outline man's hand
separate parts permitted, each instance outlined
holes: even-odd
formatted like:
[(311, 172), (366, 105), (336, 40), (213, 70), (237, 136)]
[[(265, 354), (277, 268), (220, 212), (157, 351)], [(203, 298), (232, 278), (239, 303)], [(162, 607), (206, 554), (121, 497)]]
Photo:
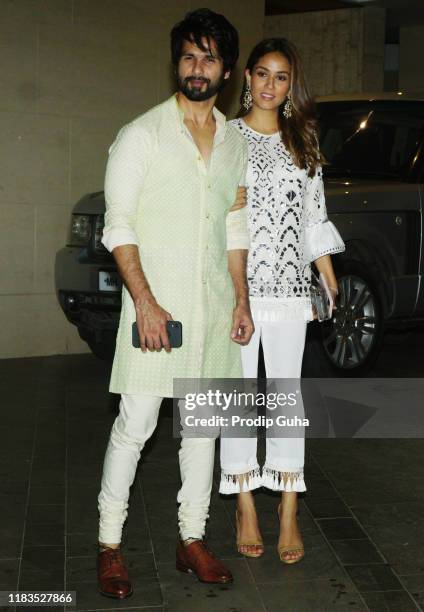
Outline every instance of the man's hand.
[(169, 353), (171, 349), (166, 327), (167, 321), (172, 320), (172, 315), (158, 305), (154, 298), (145, 300), (141, 301), (135, 304), (137, 326), (140, 339), (140, 345), (142, 352), (151, 351), (159, 351), (163, 348)]
[(230, 209), (229, 212), (233, 212), (234, 211), (242, 208), (246, 206), (247, 202), (247, 192), (246, 187), (242, 186), (239, 186), (237, 190), (236, 197), (235, 201), (233, 205)]
[(172, 320), (172, 315), (160, 307), (153, 296), (141, 265), (138, 247), (134, 244), (116, 246), (113, 250), (113, 255), (117, 264), (119, 273), (132, 297), (136, 312), (136, 318), (141, 350), (160, 351), (163, 347), (168, 353), (171, 349), (166, 327), (167, 320)]
[(251, 314), (249, 305), (246, 303), (241, 303), (236, 306), (233, 312), (233, 323), (231, 333), (231, 339), (235, 342), (243, 346), (248, 344), (254, 331), (254, 325)]

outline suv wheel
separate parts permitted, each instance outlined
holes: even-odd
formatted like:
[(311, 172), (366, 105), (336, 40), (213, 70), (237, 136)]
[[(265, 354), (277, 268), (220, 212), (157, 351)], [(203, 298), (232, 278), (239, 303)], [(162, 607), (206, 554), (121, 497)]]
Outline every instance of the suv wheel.
[[(315, 322), (309, 325), (314, 328), (311, 334), (311, 342), (320, 345), (314, 347), (314, 360), (309, 359), (309, 366), (307, 375), (352, 377), (365, 375), (370, 369), (377, 357), (381, 346), (383, 327), (382, 311), (375, 280), (362, 265), (355, 262), (346, 262), (338, 275), (339, 295), (337, 301), (337, 308), (331, 320), (320, 324)], [(317, 359), (326, 362), (321, 364), (315, 363)]]

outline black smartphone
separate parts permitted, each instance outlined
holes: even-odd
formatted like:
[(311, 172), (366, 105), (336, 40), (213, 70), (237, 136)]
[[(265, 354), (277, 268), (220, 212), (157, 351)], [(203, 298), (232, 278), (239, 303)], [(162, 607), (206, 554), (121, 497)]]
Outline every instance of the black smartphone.
[[(178, 348), (182, 346), (182, 323), (179, 321), (170, 320), (172, 321), (167, 321), (167, 331), (170, 343), (171, 348)], [(134, 348), (140, 348), (140, 342), (138, 330), (136, 322), (134, 322), (132, 326), (132, 344)]]

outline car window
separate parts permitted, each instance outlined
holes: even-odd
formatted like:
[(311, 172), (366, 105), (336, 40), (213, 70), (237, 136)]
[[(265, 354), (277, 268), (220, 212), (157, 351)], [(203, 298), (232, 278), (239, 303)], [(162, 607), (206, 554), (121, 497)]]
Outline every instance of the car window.
[(399, 179), (404, 177), (418, 148), (423, 135), (424, 119), (424, 103), (414, 103), (360, 102), (338, 103), (331, 102), (318, 104), (319, 116), (321, 150), (329, 165), (325, 169), (326, 174), (369, 176)]

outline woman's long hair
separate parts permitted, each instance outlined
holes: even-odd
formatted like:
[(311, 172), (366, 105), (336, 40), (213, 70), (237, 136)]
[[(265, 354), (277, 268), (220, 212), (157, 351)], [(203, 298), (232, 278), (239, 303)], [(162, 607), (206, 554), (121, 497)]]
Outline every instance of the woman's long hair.
[[(317, 125), (315, 104), (309, 93), (306, 83), (303, 66), (297, 49), (291, 42), (284, 38), (269, 38), (258, 43), (251, 52), (247, 61), (246, 68), (251, 74), (254, 67), (263, 56), (269, 53), (276, 52), (284, 56), (290, 64), (291, 70), (291, 84), (290, 88), (292, 107), (292, 114), (289, 119), (283, 115), (285, 100), (278, 109), (278, 120), (282, 141), (291, 154), (296, 165), (300, 168), (308, 170), (308, 175), (313, 177), (317, 168), (324, 160), (320, 153), (317, 134)], [(243, 99), (248, 85), (245, 77), (242, 92), (240, 98), (241, 107), (237, 117), (243, 117), (248, 112), (243, 106)]]

